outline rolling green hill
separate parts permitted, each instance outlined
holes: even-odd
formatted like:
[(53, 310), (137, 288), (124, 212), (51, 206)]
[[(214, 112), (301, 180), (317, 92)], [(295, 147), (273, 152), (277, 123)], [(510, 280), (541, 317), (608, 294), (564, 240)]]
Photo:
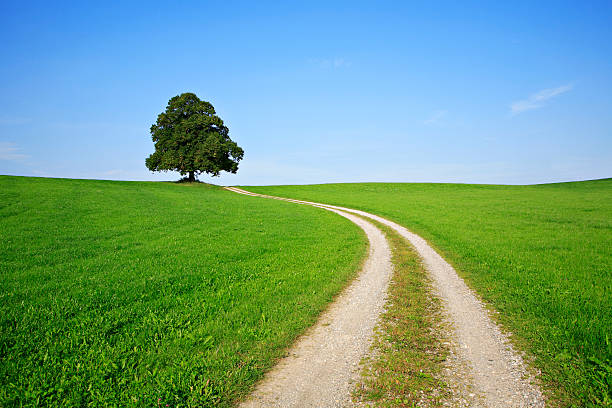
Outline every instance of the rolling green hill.
[(518, 345), (536, 359), (534, 365), (543, 371), (542, 377), (562, 404), (612, 405), (612, 179), (593, 181), (526, 186), (441, 184), (368, 183), (292, 186), (244, 187), (248, 191), (351, 207), (383, 216), (404, 225), (428, 240), (458, 271), (480, 295), (500, 312), (499, 319), (507, 329), (514, 333)]
[(354, 275), (365, 253), (366, 238), (359, 228), (342, 217), (315, 208), (271, 200), (251, 198), (206, 185), (27, 178), (0, 176), (0, 406), (114, 406), (171, 407), (226, 405), (245, 394), (302, 331), (314, 322), (319, 312)]

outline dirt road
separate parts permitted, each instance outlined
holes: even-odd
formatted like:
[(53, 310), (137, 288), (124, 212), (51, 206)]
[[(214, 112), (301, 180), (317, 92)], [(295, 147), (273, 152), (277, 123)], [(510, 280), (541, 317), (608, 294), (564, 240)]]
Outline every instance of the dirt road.
[[(367, 350), (376, 319), (383, 307), (384, 295), (390, 274), (389, 250), (382, 233), (370, 224), (350, 214), (355, 214), (375, 220), (394, 229), (415, 247), (431, 276), (437, 296), (441, 299), (446, 317), (452, 328), (453, 360), (449, 369), (449, 382), (464, 382), (456, 385), (456, 389), (468, 390), (461, 398), (461, 405), (476, 407), (544, 407), (545, 401), (535, 380), (518, 353), (512, 348), (507, 337), (492, 320), (487, 309), (451, 266), (420, 237), (398, 224), (369, 213), (342, 207), (256, 194), (232, 187), (226, 187), (231, 191), (252, 196), (276, 199), (327, 209), (350, 219), (365, 230), (370, 240), (371, 250), (366, 266), (370, 265), (371, 271), (364, 270), (356, 281), (330, 308), (311, 331), (301, 338), (285, 359), (269, 373), (244, 406), (296, 406), (339, 407), (350, 406), (350, 381), (355, 378), (357, 363)], [(342, 321), (348, 316), (350, 320), (359, 306), (354, 302), (353, 296), (372, 297), (371, 309), (363, 316), (365, 326), (354, 325), (345, 327)], [(347, 338), (350, 345), (353, 336), (361, 341), (355, 348), (340, 345), (341, 338)], [(309, 394), (326, 394), (325, 400), (310, 399)], [(374, 286), (357, 289), (350, 289), (360, 283)], [(364, 279), (364, 274), (381, 274)], [(456, 371), (462, 373), (460, 377), (453, 375)], [(373, 260), (373, 253), (377, 253), (377, 260)], [(323, 378), (322, 385), (315, 381)], [(325, 365), (321, 360), (332, 362)], [(333, 325), (333, 330), (324, 330)]]

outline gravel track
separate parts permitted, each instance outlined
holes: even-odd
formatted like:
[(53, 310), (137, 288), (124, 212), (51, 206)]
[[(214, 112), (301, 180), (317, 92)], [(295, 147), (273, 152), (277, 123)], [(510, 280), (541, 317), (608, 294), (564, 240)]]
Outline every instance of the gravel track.
[[(420, 237), (398, 224), (367, 212), (336, 206), (251, 193), (234, 187), (225, 187), (233, 192), (315, 206), (339, 213), (364, 228), (370, 240), (371, 252), (366, 267), (378, 246), (384, 247), (386, 259), (380, 262), (381, 273), (387, 275), (382, 286), (360, 289), (359, 296), (375, 297), (374, 306), (367, 319), (367, 327), (354, 326), (348, 334), (343, 325), (333, 326), (334, 330), (322, 330), (333, 325), (336, 318), (342, 321), (344, 312), (350, 316), (360, 307), (350, 301), (353, 285), (333, 304), (311, 331), (302, 338), (276, 368), (271, 371), (257, 388), (252, 397), (244, 406), (323, 407), (350, 406), (350, 380), (354, 378), (359, 360), (366, 352), (371, 339), (372, 329), (378, 316), (383, 309), (384, 295), (390, 274), (389, 250), (384, 237), (379, 244), (382, 233), (370, 224), (357, 217), (351, 218), (351, 213), (375, 220), (392, 228), (412, 244), (420, 255), (431, 277), (436, 294), (441, 299), (446, 318), (451, 324), (453, 365), (452, 370), (462, 374), (460, 380), (466, 384), (455, 384), (454, 388), (471, 390), (452, 404), (459, 406), (484, 407), (544, 407), (545, 401), (534, 377), (525, 365), (521, 356), (512, 347), (507, 337), (492, 320), (487, 309), (474, 293), (457, 274), (455, 270)], [(335, 346), (339, 339), (359, 333), (362, 343), (358, 346)], [(301, 392), (304, 387), (313, 389), (314, 394), (328, 397), (321, 401), (302, 399), (308, 395)], [(339, 363), (335, 361), (344, 359), (343, 354), (351, 354), (352, 363)], [(364, 282), (365, 269), (355, 283)], [(457, 381), (458, 376), (450, 374), (450, 382)], [(320, 359), (332, 362), (331, 366), (320, 363)], [(302, 353), (310, 350), (312, 357)], [(344, 307), (337, 305), (345, 301)]]
[(347, 218), (365, 231), (370, 244), (369, 254), (359, 275), (336, 299), (320, 317), (317, 323), (301, 336), (288, 352), (288, 356), (282, 359), (265, 377), (258, 385), (248, 400), (243, 403), (241, 407), (349, 407), (352, 384), (359, 376), (359, 363), (369, 350), (375, 325), (384, 307), (387, 289), (392, 273), (391, 255), (389, 247), (383, 234), (370, 223), (357, 216), (338, 210), (321, 207)]

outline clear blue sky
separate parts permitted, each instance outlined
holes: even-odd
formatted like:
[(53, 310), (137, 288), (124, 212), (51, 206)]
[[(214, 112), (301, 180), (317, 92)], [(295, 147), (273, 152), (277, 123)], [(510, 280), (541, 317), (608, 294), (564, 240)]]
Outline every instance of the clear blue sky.
[(171, 96), (190, 91), (212, 103), (246, 153), (238, 174), (200, 179), (221, 184), (274, 184), (366, 181), (434, 181), (521, 184), (612, 177), (612, 1), (439, 2), (284, 2), (127, 2), (2, 2), (0, 6), (1, 61), (0, 66), (0, 174), (135, 180), (177, 180), (177, 173), (150, 174), (143, 162), (154, 149), (148, 130)]

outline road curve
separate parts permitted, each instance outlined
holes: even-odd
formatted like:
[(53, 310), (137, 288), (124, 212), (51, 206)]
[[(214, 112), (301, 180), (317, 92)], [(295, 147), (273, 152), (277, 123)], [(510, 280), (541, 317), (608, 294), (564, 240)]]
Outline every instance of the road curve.
[[(466, 367), (469, 375), (462, 380), (469, 383), (472, 392), (466, 402), (468, 406), (479, 407), (544, 407), (545, 401), (534, 377), (527, 368), (520, 354), (513, 349), (508, 338), (492, 320), (487, 309), (474, 293), (457, 274), (453, 267), (444, 260), (425, 240), (398, 224), (378, 216), (362, 211), (343, 207), (277, 197), (253, 193), (233, 187), (225, 187), (230, 191), (247, 195), (287, 201), (299, 204), (310, 205), (336, 212), (346, 217), (352, 213), (375, 220), (393, 229), (412, 244), (421, 257), (432, 280), (436, 295), (441, 299), (447, 320), (452, 323), (454, 351)], [(318, 405), (316, 406), (346, 406), (350, 404), (343, 398), (340, 404)], [(262, 403), (248, 406), (274, 406), (274, 404)], [(300, 402), (298, 405), (282, 405), (285, 406), (312, 406)], [(323, 337), (324, 342), (333, 341), (331, 337)], [(273, 376), (276, 369), (271, 372), (269, 377)], [(259, 386), (254, 395), (258, 395)], [(357, 223), (358, 218), (352, 221)]]
[[(268, 373), (241, 407), (343, 407), (351, 405), (352, 383), (359, 377), (359, 363), (369, 350), (375, 325), (384, 308), (388, 284), (392, 275), (391, 253), (384, 235), (370, 223), (361, 218), (343, 211), (313, 204), (312, 205), (332, 211), (350, 220), (364, 230), (369, 241), (369, 254), (359, 275), (336, 299), (320, 317), (317, 323), (298, 339), (286, 356)], [(228, 188), (228, 190), (245, 194), (238, 189)]]

